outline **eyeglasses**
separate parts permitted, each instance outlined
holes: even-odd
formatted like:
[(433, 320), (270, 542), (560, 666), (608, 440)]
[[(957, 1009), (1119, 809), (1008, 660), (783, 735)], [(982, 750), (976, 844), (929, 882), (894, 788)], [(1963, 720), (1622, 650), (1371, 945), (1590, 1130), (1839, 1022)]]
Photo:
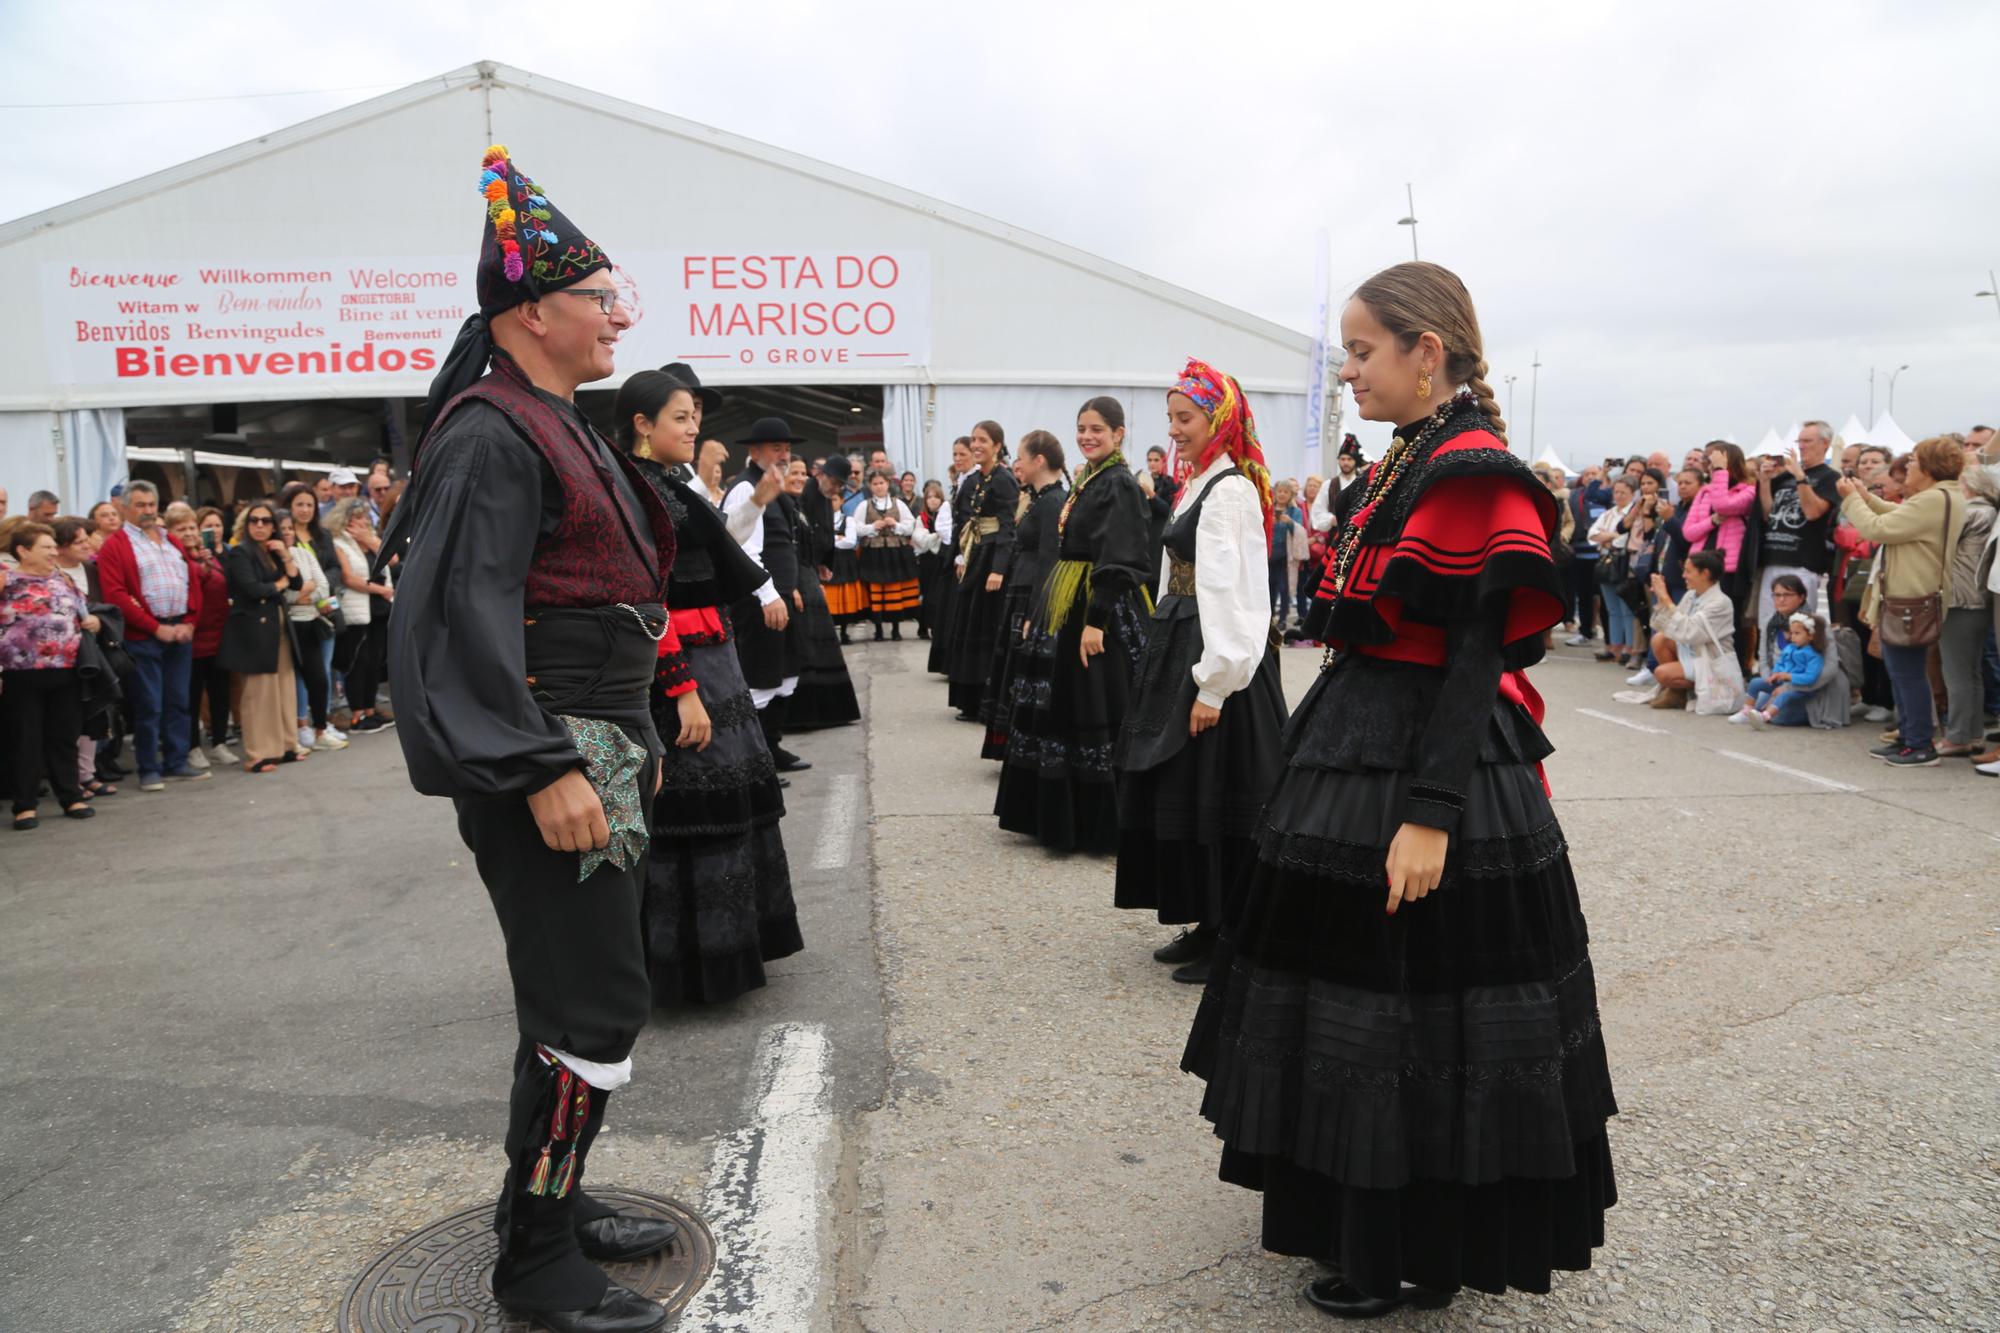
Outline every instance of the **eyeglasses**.
[(597, 302), (603, 314), (610, 315), (619, 299), (619, 292), (614, 288), (567, 288), (561, 290), (560, 294), (592, 298)]
[(260, 525), (271, 525), (275, 522), (272, 518), (264, 516), (251, 516), (246, 521), (246, 526)]

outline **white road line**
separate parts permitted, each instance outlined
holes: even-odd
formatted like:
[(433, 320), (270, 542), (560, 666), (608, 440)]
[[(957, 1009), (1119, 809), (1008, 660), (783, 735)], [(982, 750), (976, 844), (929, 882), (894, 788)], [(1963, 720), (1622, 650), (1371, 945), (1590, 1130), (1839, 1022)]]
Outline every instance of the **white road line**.
[(1725, 750), (1713, 752), (1724, 757), (1775, 772), (1820, 786), (1831, 790), (1843, 792), (1856, 792), (1862, 790), (1858, 786), (1838, 781), (1747, 754)]
[(842, 774), (832, 778), (823, 813), (812, 861), (813, 868), (821, 871), (840, 870), (848, 865), (860, 814), (862, 789), (860, 774)]
[(1669, 734), (1665, 729), (1650, 727), (1611, 714), (1588, 708), (1577, 708), (1577, 712), (1583, 715), (1633, 730), (1649, 734), (1662, 735)]
[(763, 1031), (754, 1060), (748, 1123), (717, 1141), (703, 1206), (719, 1252), (714, 1276), (681, 1317), (679, 1328), (727, 1333), (826, 1328), (830, 1318), (820, 1294), (826, 1266), (822, 1229), (831, 1174), (830, 1044), (823, 1027), (815, 1024), (778, 1024)]

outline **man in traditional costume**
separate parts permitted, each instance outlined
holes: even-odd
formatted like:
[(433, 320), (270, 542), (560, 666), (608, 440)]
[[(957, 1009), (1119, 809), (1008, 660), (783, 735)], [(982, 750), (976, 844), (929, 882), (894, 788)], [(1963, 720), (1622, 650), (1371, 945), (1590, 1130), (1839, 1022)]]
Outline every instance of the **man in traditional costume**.
[(781, 746), (787, 702), (797, 689), (803, 661), (801, 627), (792, 623), (794, 612), (803, 610), (802, 598), (795, 603), (799, 554), (794, 529), (780, 500), (792, 446), (803, 442), (780, 417), (765, 417), (755, 422), (748, 437), (737, 442), (749, 449), (745, 469), (727, 483), (722, 507), (729, 532), (772, 578), (732, 609), (741, 663), (777, 771), (781, 774), (809, 769), (811, 764)]
[(665, 1308), (612, 1283), (595, 1261), (633, 1260), (672, 1243), (672, 1223), (620, 1215), (583, 1192), (586, 1162), (610, 1094), (631, 1079), (631, 1052), (651, 1004), (640, 919), (649, 801), (659, 781), (661, 747), (647, 703), (657, 667), (685, 668), (663, 607), (676, 534), (656, 494), (574, 405), (575, 388), (614, 373), (614, 344), (631, 319), (618, 300), (609, 260), (496, 145), (487, 151), (478, 187), (488, 203), (476, 282), (479, 302), (432, 387), (411, 490), (397, 509), (380, 558), (401, 557), (389, 657), (403, 751), (417, 791), (450, 797), (505, 936), (519, 1031), (505, 1143), (508, 1166), (494, 1221), (501, 1245), (491, 1284), (503, 1309), (561, 1333), (643, 1333), (665, 1327)]

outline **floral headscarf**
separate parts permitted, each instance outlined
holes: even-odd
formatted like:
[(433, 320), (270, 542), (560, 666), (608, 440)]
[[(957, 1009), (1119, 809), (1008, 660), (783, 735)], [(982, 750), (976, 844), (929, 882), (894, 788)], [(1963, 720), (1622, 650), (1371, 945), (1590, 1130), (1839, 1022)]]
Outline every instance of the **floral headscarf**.
[(1169, 392), (1182, 394), (1209, 413), (1212, 435), (1194, 469), (1198, 474), (1220, 455), (1226, 453), (1255, 486), (1264, 515), (1267, 542), (1274, 522), (1271, 480), (1257, 436), (1253, 413), (1237, 380), (1200, 360), (1191, 358)]

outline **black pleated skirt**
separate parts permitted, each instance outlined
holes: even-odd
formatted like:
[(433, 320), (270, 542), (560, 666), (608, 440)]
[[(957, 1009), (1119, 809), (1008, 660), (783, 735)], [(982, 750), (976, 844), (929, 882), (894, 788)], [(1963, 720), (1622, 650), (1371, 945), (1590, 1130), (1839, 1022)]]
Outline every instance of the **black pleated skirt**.
[(780, 822), (785, 808), (767, 746), (739, 666), (733, 642), (689, 645), (688, 658), (713, 729), (710, 745), (700, 752), (671, 745), (679, 724), (673, 704), (656, 703), (656, 722), (668, 746), (661, 789), (655, 800), (641, 916), (654, 1005), (723, 1001), (765, 984), (763, 963), (802, 949)]
[(837, 631), (815, 569), (807, 565), (800, 569), (800, 592), (804, 602), (799, 683), (786, 705), (784, 724), (786, 731), (806, 731), (857, 722), (861, 712), (850, 674), (845, 664)]
[(1600, 1027), (1585, 926), (1560, 827), (1532, 765), (1479, 763), (1438, 890), (1388, 916), (1385, 862), (1410, 782), (1408, 773), (1288, 767), (1271, 798), (1236, 918), (1225, 925), (1182, 1063), (1208, 1083), (1201, 1109), (1222, 1141), (1221, 1178), (1263, 1193), (1263, 1243), (1269, 1250), (1334, 1262), (1361, 1291), (1389, 1296), (1402, 1280), (1437, 1290), (1548, 1291), (1553, 1271), (1588, 1269), (1616, 1194), (1605, 1124), (1616, 1111)]
[(994, 810), (1002, 829), (1029, 835), (1051, 851), (1108, 854), (1119, 850), (1119, 817), (1113, 753), (1144, 655), (1151, 620), (1137, 590), (1118, 601), (1104, 628), (1104, 651), (1085, 668), (1079, 654), (1084, 621), (1080, 606), (1057, 635), (1038, 628), (1015, 655), (1017, 669), (1008, 686), (1003, 768)]
[(945, 669), (949, 683), (949, 703), (961, 712), (978, 716), (992, 664), (995, 642), (1001, 632), (1006, 603), (1005, 589), (987, 591), (986, 584), (999, 548), (993, 542), (981, 542), (968, 557), (963, 579), (957, 581), (949, 624), (945, 632)]
[[(1190, 672), (1203, 653), (1198, 619), (1191, 616), (1152, 619), (1137, 693), (1129, 708), (1117, 766), (1119, 829), (1114, 904), (1121, 908), (1155, 911), (1163, 924), (1224, 924), (1232, 918), (1245, 872), (1254, 860), (1257, 819), (1282, 767), (1281, 740), (1287, 716), (1276, 650), (1268, 648), (1249, 684), (1224, 702), (1218, 723), (1202, 735), (1185, 739), (1162, 761), (1134, 768), (1130, 756), (1159, 749), (1134, 733), (1136, 728), (1186, 730), (1195, 693)], [(1161, 694), (1173, 692), (1163, 708)]]
[(1001, 631), (995, 638), (991, 666), (980, 704), (979, 717), (985, 728), (980, 758), (995, 761), (1004, 760), (1007, 750), (1014, 682), (1029, 651), (1021, 633), (1034, 599), (1035, 589), (1027, 585), (1010, 584), (1004, 591)]

